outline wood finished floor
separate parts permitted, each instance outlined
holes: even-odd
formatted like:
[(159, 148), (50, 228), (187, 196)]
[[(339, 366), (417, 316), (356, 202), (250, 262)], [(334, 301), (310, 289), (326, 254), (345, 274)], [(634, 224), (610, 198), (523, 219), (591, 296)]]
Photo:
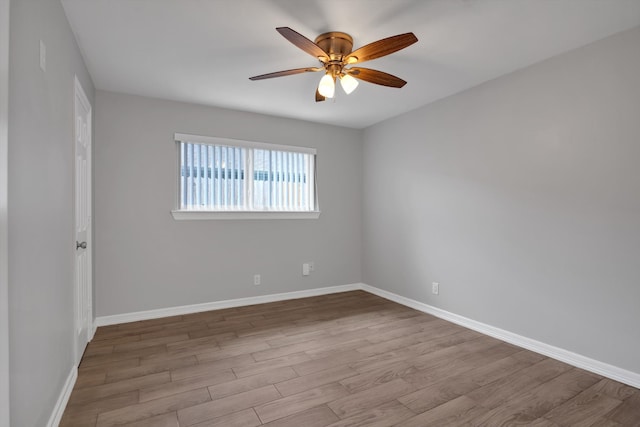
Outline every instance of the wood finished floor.
[(337, 294), (103, 327), (98, 329), (83, 358), (75, 386), (60, 426), (241, 427), (403, 426), (408, 427), (443, 426), (640, 426), (640, 394), (639, 390), (506, 343), (361, 291)]

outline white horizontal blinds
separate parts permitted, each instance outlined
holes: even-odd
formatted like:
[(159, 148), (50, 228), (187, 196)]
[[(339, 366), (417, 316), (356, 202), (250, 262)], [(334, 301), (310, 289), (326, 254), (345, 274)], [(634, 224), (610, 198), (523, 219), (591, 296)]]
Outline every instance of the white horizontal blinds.
[(229, 145), (201, 142), (209, 139), (205, 137), (197, 137), (197, 142), (179, 140), (180, 166), (180, 187), (179, 204), (181, 210), (228, 211), (315, 211), (315, 150), (303, 148), (298, 151), (275, 149), (269, 147), (286, 147), (269, 144), (250, 143), (244, 142), (237, 145)]

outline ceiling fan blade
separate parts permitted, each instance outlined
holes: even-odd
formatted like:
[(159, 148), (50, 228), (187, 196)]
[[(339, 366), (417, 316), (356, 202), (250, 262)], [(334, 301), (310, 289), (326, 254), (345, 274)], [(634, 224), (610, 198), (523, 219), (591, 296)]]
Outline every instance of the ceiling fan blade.
[(321, 102), (326, 100), (326, 98), (322, 95), (320, 94), (318, 89), (316, 89), (315, 97), (315, 101), (317, 102)]
[(307, 72), (315, 72), (320, 71), (325, 69), (318, 67), (307, 67), (305, 68), (301, 68), (281, 71), (250, 77), (249, 79), (254, 81), (259, 80), (272, 78), (292, 75), (299, 74)]
[(406, 33), (379, 40), (364, 46), (349, 54), (346, 58), (346, 63), (359, 63), (371, 60), (385, 56), (405, 48), (418, 41), (417, 37), (412, 33)]
[(403, 87), (407, 82), (393, 75), (380, 71), (366, 68), (354, 67), (346, 71), (346, 72), (356, 78), (365, 81), (376, 84), (390, 87), (399, 88)]
[(320, 60), (320, 61), (325, 62), (329, 60), (329, 55), (321, 48), (316, 44), (304, 36), (295, 31), (288, 27), (279, 27), (275, 29), (280, 33), (280, 34), (297, 47)]

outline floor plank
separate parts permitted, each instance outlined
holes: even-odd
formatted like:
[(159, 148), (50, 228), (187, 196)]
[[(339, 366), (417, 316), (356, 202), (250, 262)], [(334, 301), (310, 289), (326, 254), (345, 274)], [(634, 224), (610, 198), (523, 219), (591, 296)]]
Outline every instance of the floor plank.
[(139, 390), (146, 387), (170, 382), (170, 376), (169, 372), (162, 372), (153, 374), (96, 386), (83, 388), (81, 392), (72, 395), (70, 401), (72, 405), (93, 401), (118, 394), (124, 393), (130, 391)]
[(460, 426), (465, 425), (487, 413), (488, 411), (466, 396), (459, 396), (427, 411), (413, 417), (398, 424), (398, 427), (415, 427), (438, 426)]
[(303, 376), (297, 376), (288, 380), (277, 382), (276, 387), (283, 396), (288, 396), (327, 384), (335, 382), (357, 375), (359, 373), (346, 365), (342, 365), (336, 367)]
[(192, 356), (183, 357), (172, 359), (158, 361), (155, 363), (147, 363), (129, 368), (111, 369), (107, 369), (105, 375), (105, 384), (148, 375), (196, 365), (198, 362), (196, 357), (192, 355)]
[(344, 387), (337, 383), (331, 383), (316, 388), (285, 397), (255, 407), (256, 412), (263, 423), (267, 423), (296, 413), (301, 412), (326, 403), (334, 401), (349, 394)]
[(613, 398), (599, 392), (596, 384), (575, 396), (575, 397), (554, 408), (544, 415), (544, 418), (553, 422), (559, 425), (584, 426), (590, 426), (617, 407), (623, 402)]
[(541, 417), (555, 407), (560, 405), (599, 381), (595, 375), (578, 369), (573, 368), (560, 375), (532, 389), (518, 393), (505, 404), (488, 412), (486, 416), (480, 418), (479, 426), (491, 426), (522, 422), (531, 422)]
[(126, 427), (177, 427), (179, 426), (176, 412), (171, 412), (169, 413), (155, 416), (131, 423), (121, 424), (121, 426)]
[(640, 391), (638, 391), (631, 396), (604, 417), (622, 425), (629, 425), (640, 426)]
[(178, 411), (178, 416), (181, 426), (188, 426), (235, 412), (254, 407), (263, 403), (275, 400), (281, 397), (273, 385), (269, 385), (264, 387), (236, 394), (209, 402), (194, 406), (189, 407)]
[[(60, 424), (61, 427), (86, 426), (95, 426), (98, 414), (112, 410), (132, 405), (138, 402), (138, 396), (139, 392), (137, 390), (115, 395), (100, 399), (75, 405), (71, 403), (68, 405)], [(72, 394), (82, 393), (82, 389), (74, 390)]]
[(326, 406), (322, 405), (308, 410), (287, 416), (263, 425), (270, 427), (324, 427), (340, 419)]
[(158, 399), (121, 408), (105, 412), (98, 414), (96, 427), (106, 427), (119, 425), (127, 423), (131, 423), (159, 415), (177, 411), (183, 408), (188, 408), (211, 400), (210, 396), (206, 388), (202, 388), (181, 393), (165, 398)]
[(228, 370), (214, 371), (208, 374), (191, 377), (165, 384), (140, 389), (139, 402), (145, 402), (199, 388), (204, 388), (210, 386), (234, 380), (237, 379), (231, 370), (227, 369)]
[(396, 400), (392, 400), (388, 402), (363, 411), (359, 411), (352, 415), (349, 415), (344, 418), (329, 425), (331, 427), (378, 427), (395, 426), (399, 423), (416, 415)]
[(346, 418), (351, 414), (356, 414), (373, 409), (385, 403), (389, 402), (414, 390), (413, 386), (402, 379), (398, 378), (384, 384), (337, 399), (327, 405), (341, 418)]
[(270, 370), (266, 372), (233, 380), (209, 387), (209, 391), (213, 399), (217, 399), (239, 393), (248, 391), (270, 385), (275, 384), (281, 395), (285, 396), (280, 389), (280, 384), (286, 384), (290, 379), (299, 378), (295, 372), (291, 367), (283, 367)]
[(253, 427), (260, 426), (261, 423), (254, 410), (250, 408), (249, 409), (243, 410), (209, 420), (194, 425), (194, 427)]

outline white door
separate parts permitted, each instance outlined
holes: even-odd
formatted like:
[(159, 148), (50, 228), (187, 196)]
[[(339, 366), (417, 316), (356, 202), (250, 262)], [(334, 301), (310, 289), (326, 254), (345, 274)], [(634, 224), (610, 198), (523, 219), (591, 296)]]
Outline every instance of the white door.
[(76, 364), (78, 364), (91, 337), (92, 329), (92, 276), (91, 267), (92, 263), (91, 228), (91, 119), (92, 111), (91, 106), (76, 76), (75, 83), (75, 129), (74, 133), (75, 139), (75, 236), (75, 335)]

